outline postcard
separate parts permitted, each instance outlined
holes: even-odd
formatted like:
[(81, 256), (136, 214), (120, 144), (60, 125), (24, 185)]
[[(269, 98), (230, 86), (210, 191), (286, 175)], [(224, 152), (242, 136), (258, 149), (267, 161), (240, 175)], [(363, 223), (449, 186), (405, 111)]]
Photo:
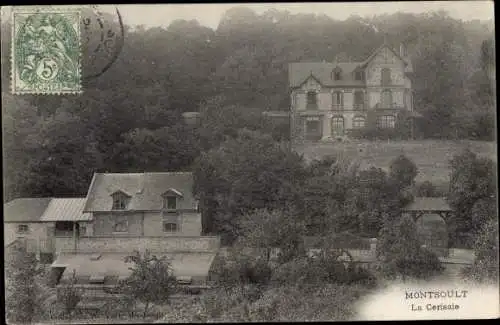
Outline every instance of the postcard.
[(236, 322), (492, 319), (500, 317), (496, 97), (495, 28), (492, 1), (410, 2), (260, 3), (93, 5), (43, 5), (2, 7), (2, 109), (4, 208), (5, 320), (12, 324)]

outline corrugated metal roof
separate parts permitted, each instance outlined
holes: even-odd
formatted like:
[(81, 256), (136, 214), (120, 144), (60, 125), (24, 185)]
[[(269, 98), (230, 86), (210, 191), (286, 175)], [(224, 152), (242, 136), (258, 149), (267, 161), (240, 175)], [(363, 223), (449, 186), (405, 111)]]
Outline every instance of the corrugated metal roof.
[(40, 219), (42, 221), (50, 222), (51, 221), (91, 221), (91, 213), (83, 213), (83, 209), (85, 204), (86, 198), (55, 198), (51, 200)]
[(407, 205), (403, 210), (406, 211), (453, 211), (449, 205), (444, 197), (435, 198), (433, 197), (415, 197), (413, 202)]
[(4, 205), (4, 214), (3, 218), (4, 222), (39, 222), (42, 215), (52, 199), (53, 198), (18, 198), (20, 199), (15, 199), (5, 204)]
[(90, 186), (84, 211), (111, 211), (112, 207), (112, 194), (118, 191), (129, 193), (131, 197), (128, 205), (127, 210), (160, 210), (163, 205), (163, 199), (162, 195), (169, 189), (174, 189), (182, 194), (182, 198), (178, 199), (178, 209), (197, 209), (197, 201), (193, 195), (193, 175), (189, 172), (147, 172), (145, 173), (96, 173)]

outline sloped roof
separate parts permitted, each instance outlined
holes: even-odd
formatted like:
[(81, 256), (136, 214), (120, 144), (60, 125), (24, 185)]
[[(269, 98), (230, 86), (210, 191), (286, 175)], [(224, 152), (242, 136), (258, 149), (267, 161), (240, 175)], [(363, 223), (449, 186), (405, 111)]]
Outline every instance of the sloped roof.
[(449, 205), (444, 197), (435, 198), (433, 197), (415, 197), (413, 202), (409, 204), (402, 209), (405, 211), (453, 211)]
[(127, 210), (138, 210), (142, 211), (153, 210), (161, 210), (163, 203), (163, 194), (170, 189), (174, 189), (183, 195), (178, 202), (179, 209), (196, 209), (197, 205), (197, 201), (193, 195), (193, 175), (189, 172), (151, 172), (147, 173), (95, 173), (87, 195), (87, 200), (84, 209), (85, 212), (96, 211), (111, 211), (112, 207), (112, 199), (111, 194), (117, 191), (122, 191), (131, 195)]
[(5, 204), (4, 205), (4, 222), (39, 222), (40, 219), (52, 198), (18, 198), (20, 199), (15, 199)]
[(371, 55), (364, 61), (361, 64), (361, 66), (365, 67), (382, 49), (386, 48), (388, 49), (396, 56), (402, 61), (405, 63), (405, 66), (408, 65), (408, 62), (400, 56), (400, 54), (387, 44), (385, 43), (383, 43), (380, 47), (373, 51)]
[(91, 221), (91, 213), (83, 213), (83, 209), (85, 204), (85, 198), (55, 198), (51, 200), (40, 219), (42, 221)]
[[(340, 62), (336, 63), (322, 62), (300, 62), (296, 63), (290, 63), (288, 68), (289, 76), (289, 83), (290, 87), (299, 87), (312, 76), (323, 86), (363, 86), (365, 81), (359, 80), (355, 80), (354, 71), (360, 66), (361, 62)], [(337, 67), (342, 68), (342, 80), (333, 80), (332, 71)]]
[[(404, 62), (405, 66), (405, 72), (414, 72), (410, 61), (408, 61), (401, 57), (398, 52), (391, 48), (388, 44), (384, 43), (379, 48), (375, 49), (369, 57), (363, 61), (357, 62), (304, 62), (290, 63), (288, 68), (289, 78), (289, 86), (292, 88), (301, 86), (308, 78), (312, 76), (319, 81), (322, 86), (332, 87), (335, 86), (361, 86), (365, 85), (364, 81), (355, 79), (354, 71), (359, 68), (363, 70), (366, 66), (382, 49), (387, 48), (395, 54), (398, 58)], [(342, 80), (334, 80), (332, 77), (332, 71), (337, 67), (342, 68)]]
[[(85, 253), (74, 254), (70, 253), (65, 254), (63, 253), (53, 262), (52, 267), (66, 267), (62, 278), (71, 276), (74, 269), (78, 276), (88, 276), (97, 277), (116, 276), (127, 277), (132, 271), (128, 268), (134, 265), (131, 263), (125, 263), (125, 257), (132, 254), (124, 253), (101, 253), (99, 258), (95, 260), (90, 259), (95, 254)], [(215, 256), (214, 252), (194, 253), (165, 253), (167, 257), (171, 262), (172, 269), (175, 276), (180, 276), (203, 277), (207, 276)]]

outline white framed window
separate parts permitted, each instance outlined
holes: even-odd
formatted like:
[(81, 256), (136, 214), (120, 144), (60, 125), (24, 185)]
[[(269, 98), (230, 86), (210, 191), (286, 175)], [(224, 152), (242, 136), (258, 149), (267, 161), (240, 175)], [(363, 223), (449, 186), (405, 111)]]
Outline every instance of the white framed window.
[(125, 193), (119, 191), (112, 194), (113, 203), (112, 208), (114, 210), (123, 210), (127, 209), (128, 203), (130, 199)]
[(170, 233), (178, 232), (180, 230), (179, 227), (178, 215), (174, 213), (163, 212), (163, 232)]
[(307, 92), (307, 109), (317, 109), (318, 106), (317, 101), (317, 93), (314, 91), (311, 91)]
[(384, 85), (390, 85), (391, 83), (391, 70), (388, 68), (383, 68), (381, 71), (381, 84)]
[(391, 90), (387, 89), (386, 89), (381, 92), (381, 104), (382, 108), (392, 108), (393, 99), (392, 98), (392, 94)]
[(377, 120), (377, 123), (380, 128), (394, 128), (395, 126), (395, 117), (392, 115), (382, 115), (384, 116), (379, 116)]
[(363, 110), (364, 108), (364, 95), (363, 91), (357, 90), (354, 93), (354, 109), (357, 110)]
[(163, 206), (164, 209), (171, 210), (176, 210), (177, 208), (177, 197), (169, 195), (164, 197)]
[(361, 116), (358, 116), (353, 118), (353, 128), (356, 129), (364, 128), (365, 126), (365, 118)]
[(332, 94), (332, 105), (334, 110), (342, 110), (343, 108), (343, 94), (341, 91), (337, 91)]
[(113, 217), (113, 232), (118, 233), (124, 233), (128, 232), (128, 220), (126, 216), (120, 215), (118, 215)]
[(338, 67), (337, 67), (332, 71), (333, 77), (333, 78), (336, 82), (337, 81), (342, 79), (342, 69)]
[(28, 233), (29, 231), (29, 226), (26, 224), (21, 224), (17, 226), (17, 233), (22, 234)]

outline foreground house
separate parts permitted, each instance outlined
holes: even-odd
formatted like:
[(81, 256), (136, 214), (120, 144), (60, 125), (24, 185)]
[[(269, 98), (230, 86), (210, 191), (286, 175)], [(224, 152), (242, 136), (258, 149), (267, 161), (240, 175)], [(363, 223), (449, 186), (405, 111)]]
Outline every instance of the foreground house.
[(76, 237), (56, 238), (56, 249), (57, 257), (52, 266), (55, 281), (61, 283), (68, 281), (75, 270), (80, 285), (104, 288), (115, 284), (129, 275), (131, 265), (124, 262), (125, 257), (132, 254), (134, 250), (144, 251), (149, 250), (152, 254), (167, 256), (171, 261), (174, 275), (187, 286), (205, 287), (212, 262), (219, 247), (219, 238), (214, 236), (202, 236), (201, 214), (198, 209), (198, 201), (192, 196), (193, 178), (192, 173), (175, 172), (169, 173), (153, 173), (96, 173), (92, 180), (82, 212), (89, 215), (92, 221), (84, 235)]

